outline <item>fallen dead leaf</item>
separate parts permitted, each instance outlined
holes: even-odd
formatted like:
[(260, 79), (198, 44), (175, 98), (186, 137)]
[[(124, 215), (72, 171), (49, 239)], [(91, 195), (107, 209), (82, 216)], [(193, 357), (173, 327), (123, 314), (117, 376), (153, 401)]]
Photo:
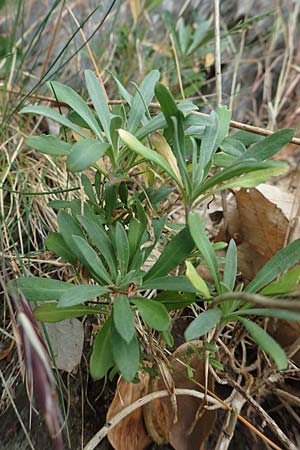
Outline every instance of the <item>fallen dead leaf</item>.
[(238, 269), (245, 281), (250, 281), (267, 261), (278, 251), (284, 246), (286, 236), (289, 224), (288, 218), (291, 214), (293, 206), (293, 195), (280, 191), (278, 187), (261, 184), (257, 189), (241, 189), (232, 196), (228, 202), (226, 211), (223, 212), (226, 226), (226, 231), (222, 226), (215, 241), (228, 241), (233, 238), (237, 244), (238, 258)]
[[(203, 402), (199, 399), (188, 396), (176, 396), (178, 421), (174, 424), (174, 405), (169, 397), (158, 399), (135, 411), (120, 422), (108, 435), (109, 441), (115, 450), (144, 450), (154, 440), (157, 444), (168, 443), (176, 450), (203, 450), (204, 444), (214, 425), (216, 415), (215, 411), (208, 411), (201, 408)], [(189, 364), (193, 371), (193, 378), (196, 384), (186, 376), (186, 353), (191, 343), (185, 343), (176, 350), (170, 362), (175, 387), (196, 390), (203, 392), (205, 381), (205, 365), (204, 360), (199, 358), (196, 354), (191, 355)], [(107, 421), (111, 420), (117, 413), (151, 391), (157, 391), (166, 389), (165, 383), (160, 375), (153, 381), (153, 386), (149, 388), (151, 382), (149, 375), (144, 373), (139, 375), (141, 381), (137, 384), (128, 383), (121, 379), (118, 385), (117, 391), (107, 414)], [(213, 390), (213, 381), (209, 378), (208, 389)], [(194, 346), (202, 347), (201, 341), (193, 341)]]
[[(167, 440), (175, 450), (201, 450), (214, 425), (216, 416), (215, 411), (208, 411), (201, 408), (203, 402), (199, 399), (193, 397), (183, 396), (178, 396), (177, 401), (178, 421), (174, 424), (174, 409), (169, 397), (160, 399), (160, 402), (166, 406), (169, 439)], [(189, 363), (193, 371), (193, 379), (198, 383), (196, 384), (187, 377), (185, 363), (186, 365), (186, 353), (191, 343), (184, 343), (176, 350), (170, 363), (173, 369), (173, 377), (175, 388), (193, 389), (202, 392), (205, 390), (200, 386), (205, 386), (205, 362), (194, 353), (191, 357)], [(162, 379), (158, 379), (156, 386), (156, 390), (165, 389)], [(157, 412), (154, 405), (152, 414), (154, 423), (160, 421), (156, 418)], [(213, 381), (210, 377), (208, 385), (208, 389), (213, 390)], [(192, 343), (198, 347), (202, 347), (202, 341), (195, 341)], [(196, 417), (200, 411), (199, 418)]]
[[(142, 450), (146, 449), (152, 441), (148, 435), (144, 423), (142, 408), (139, 408), (122, 420), (108, 435), (108, 440), (115, 450)], [(139, 374), (139, 376), (141, 381), (137, 384), (129, 383), (121, 379), (118, 384), (116, 393), (107, 413), (107, 420), (108, 422), (120, 411), (133, 403), (140, 398), (146, 395), (148, 388), (149, 376), (147, 373)]]
[[(295, 195), (287, 192), (276, 186), (261, 184), (255, 189), (240, 189), (230, 200), (227, 205), (227, 210), (224, 214), (226, 226), (226, 231), (222, 227), (217, 237), (217, 241), (223, 240), (228, 241), (232, 238), (236, 241), (238, 257), (238, 269), (245, 281), (251, 281), (264, 264), (285, 245), (285, 240), (289, 226), (289, 222), (299, 207), (299, 199), (295, 199)], [(268, 331), (287, 352), (300, 336), (300, 324), (296, 322), (270, 319), (268, 323)], [(300, 351), (296, 351), (291, 358), (296, 364), (300, 365)]]

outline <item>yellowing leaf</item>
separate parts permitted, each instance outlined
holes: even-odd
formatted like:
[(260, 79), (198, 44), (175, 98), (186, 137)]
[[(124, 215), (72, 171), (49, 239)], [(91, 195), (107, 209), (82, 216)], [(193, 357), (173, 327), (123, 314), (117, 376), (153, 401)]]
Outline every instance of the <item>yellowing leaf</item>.
[(176, 158), (164, 136), (157, 132), (153, 132), (151, 136), (151, 141), (158, 153), (163, 156), (172, 169), (173, 171), (182, 185), (182, 181)]
[(202, 277), (200, 276), (194, 267), (190, 262), (186, 261), (186, 266), (187, 268), (186, 275), (189, 280), (193, 286), (197, 289), (197, 291), (205, 297), (210, 297), (210, 293), (206, 284)]

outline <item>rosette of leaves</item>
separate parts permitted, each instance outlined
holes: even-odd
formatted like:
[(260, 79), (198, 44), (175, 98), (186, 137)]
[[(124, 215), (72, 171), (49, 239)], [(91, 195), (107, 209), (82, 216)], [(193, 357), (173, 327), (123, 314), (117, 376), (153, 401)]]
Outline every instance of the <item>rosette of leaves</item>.
[[(139, 322), (161, 334), (168, 345), (172, 345), (171, 326), (169, 311), (193, 303), (197, 291), (185, 276), (172, 276), (168, 274), (188, 257), (194, 248), (194, 244), (186, 226), (179, 233), (170, 237), (161, 239), (162, 231), (166, 222), (166, 217), (152, 219), (150, 223), (143, 206), (137, 197), (132, 205), (126, 205), (128, 215), (121, 220), (124, 214), (117, 214), (126, 200), (122, 184), (117, 185), (106, 183), (101, 204), (94, 189), (86, 176), (82, 178), (89, 201), (82, 204), (77, 199), (70, 202), (58, 200), (51, 202), (51, 206), (59, 210), (57, 217), (59, 231), (50, 233), (45, 241), (46, 248), (74, 267), (77, 274), (74, 278), (80, 280), (79, 268), (83, 267), (88, 281), (85, 285), (51, 279), (35, 277), (20, 278), (14, 281), (29, 302), (39, 302), (34, 311), (36, 319), (43, 322), (54, 322), (87, 315), (100, 315), (106, 319), (95, 340), (90, 362), (91, 374), (96, 380), (104, 377), (110, 369), (119, 370), (127, 381), (132, 380), (143, 363), (142, 358), (143, 347), (135, 328), (137, 314), (140, 318)], [(160, 255), (148, 271), (146, 263), (159, 240), (163, 247)], [(143, 295), (146, 290), (154, 288), (160, 290), (160, 295), (152, 300)]]

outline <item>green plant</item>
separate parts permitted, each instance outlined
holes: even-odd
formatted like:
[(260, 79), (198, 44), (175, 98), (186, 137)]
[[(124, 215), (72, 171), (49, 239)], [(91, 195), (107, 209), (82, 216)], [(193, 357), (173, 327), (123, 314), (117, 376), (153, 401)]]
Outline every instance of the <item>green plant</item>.
[[(133, 96), (115, 79), (121, 94), (129, 105), (110, 109), (100, 82), (90, 70), (85, 72), (87, 88), (94, 110), (74, 91), (61, 83), (51, 82), (49, 86), (58, 101), (68, 105), (72, 110), (68, 117), (44, 106), (27, 106), (20, 112), (40, 114), (55, 120), (64, 127), (66, 140), (46, 135), (32, 137), (27, 140), (28, 145), (42, 152), (55, 156), (67, 156), (67, 169), (75, 174), (91, 168), (90, 177), (82, 173), (80, 180), (85, 196), (71, 201), (60, 199), (51, 202), (49, 206), (59, 210), (57, 217), (59, 232), (50, 232), (44, 245), (75, 268), (74, 281), (82, 281), (82, 267), (88, 283), (80, 284), (36, 277), (20, 278), (15, 282), (29, 301), (46, 303), (35, 307), (35, 316), (39, 321), (53, 322), (89, 314), (105, 316), (106, 320), (95, 340), (90, 361), (91, 373), (94, 379), (103, 378), (111, 368), (112, 375), (118, 369), (127, 381), (132, 381), (143, 364), (144, 357), (153, 358), (152, 354), (146, 355), (147, 334), (150, 329), (159, 334), (161, 344), (173, 345), (169, 311), (183, 308), (193, 303), (206, 302), (210, 307), (197, 318), (186, 330), (187, 340), (202, 336), (216, 326), (215, 338), (227, 322), (240, 321), (262, 348), (273, 357), (279, 368), (286, 368), (287, 360), (278, 344), (253, 322), (242, 316), (249, 315), (289, 316), (287, 311), (254, 309), (251, 302), (241, 303), (244, 294), (256, 293), (299, 259), (300, 249), (298, 240), (285, 248), (269, 262), (242, 293), (239, 285), (234, 293), (237, 261), (234, 241), (229, 244), (222, 280), (213, 244), (209, 242), (204, 225), (192, 210), (207, 198), (223, 190), (238, 187), (251, 187), (287, 170), (286, 164), (267, 160), (291, 140), (294, 131), (290, 129), (280, 131), (264, 139), (241, 132), (229, 137), (230, 113), (226, 108), (219, 108), (208, 117), (196, 113), (196, 106), (186, 101), (177, 104), (166, 87), (158, 83), (159, 73), (155, 70), (148, 74)], [(178, 192), (185, 209), (186, 225), (172, 224), (165, 213), (159, 209), (160, 201), (167, 198), (170, 209), (174, 189)], [(197, 274), (192, 262), (199, 262), (209, 267), (214, 285), (210, 287)], [(162, 112), (152, 118), (148, 109), (155, 92)], [(156, 297), (149, 299), (146, 292), (150, 289), (157, 293)], [(153, 261), (153, 254), (158, 245), (160, 255)], [(182, 273), (187, 260), (187, 275)], [(212, 345), (212, 362), (216, 348)], [(137, 327), (137, 323), (143, 324), (142, 329)]]

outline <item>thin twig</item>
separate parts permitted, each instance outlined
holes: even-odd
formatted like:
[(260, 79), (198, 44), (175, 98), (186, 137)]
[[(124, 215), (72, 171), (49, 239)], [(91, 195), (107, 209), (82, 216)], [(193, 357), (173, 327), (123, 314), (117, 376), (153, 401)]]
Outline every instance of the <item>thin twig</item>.
[(228, 293), (218, 296), (212, 301), (211, 305), (212, 307), (216, 306), (222, 302), (226, 301), (235, 300), (240, 300), (246, 303), (252, 303), (268, 308), (282, 309), (286, 310), (295, 311), (300, 311), (299, 294), (295, 298), (295, 300), (288, 300), (285, 296), (283, 299), (278, 297), (273, 299), (257, 294), (252, 294), (241, 292), (242, 293), (235, 292), (233, 293)]
[(228, 380), (231, 385), (240, 393), (256, 411), (262, 418), (263, 420), (274, 434), (285, 446), (289, 450), (298, 450), (294, 444), (287, 436), (279, 427), (275, 421), (260, 405), (254, 398), (247, 394), (247, 392), (233, 380)]
[[(240, 122), (232, 120), (230, 122), (230, 127), (251, 133), (256, 134), (263, 136), (270, 136), (274, 134), (274, 131), (267, 129), (258, 127)], [(58, 103), (55, 98), (34, 94), (29, 94), (23, 93), (19, 91), (11, 89), (6, 89), (6, 91), (12, 93), (26, 97), (27, 96), (39, 100), (48, 102), (54, 106), (62, 106), (67, 107), (69, 106), (62, 102)], [(109, 100), (107, 104), (114, 105), (121, 105), (128, 103), (124, 100)], [(161, 108), (160, 104), (152, 101), (149, 105), (150, 108), (157, 109)], [(292, 138), (289, 142), (298, 146), (300, 146), (300, 138)], [(208, 118), (209, 116), (208, 114), (197, 111), (192, 111), (192, 115), (199, 115)], [(87, 102), (88, 106), (92, 106), (92, 102)], [(0, 85), (0, 90), (4, 90), (4, 87)], [(195, 98), (188, 98), (185, 100), (192, 100)], [(181, 101), (177, 101), (178, 104)]]

